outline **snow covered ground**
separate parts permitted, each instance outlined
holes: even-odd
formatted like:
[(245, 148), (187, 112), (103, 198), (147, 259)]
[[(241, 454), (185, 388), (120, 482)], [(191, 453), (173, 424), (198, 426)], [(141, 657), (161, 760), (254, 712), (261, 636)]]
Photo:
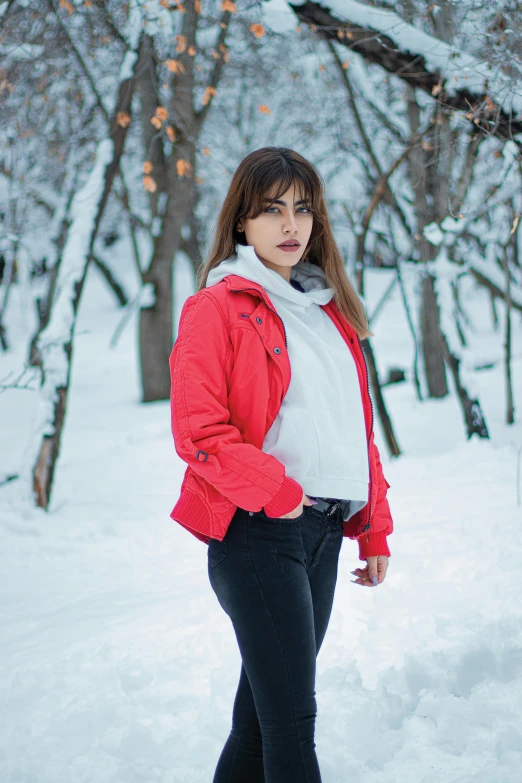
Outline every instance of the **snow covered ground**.
[[(169, 519), (184, 469), (172, 446), (168, 403), (140, 405), (135, 321), (126, 329), (116, 350), (108, 349), (109, 338), (121, 316), (95, 273), (91, 273), (82, 306), (75, 352), (72, 392), (50, 514), (32, 509), (17, 480), (0, 488), (1, 670), (0, 780), (5, 783), (209, 783), (228, 731), (240, 660), (233, 629), (208, 584), (205, 546)], [(353, 585), (350, 571), (359, 564), (355, 542), (344, 541), (333, 615), (318, 661), (318, 703), (317, 746), (324, 783), (512, 783), (520, 779), (522, 764), (522, 508), (516, 506), (516, 446), (522, 447), (522, 425), (505, 426), (501, 333), (491, 333), (487, 298), (471, 289), (465, 300), (477, 328), (472, 347), (477, 361), (495, 360), (495, 368), (473, 373), (492, 438), (490, 442), (467, 442), (455, 398), (419, 405), (410, 383), (387, 387), (386, 397), (404, 456), (392, 462), (377, 431), (396, 528), (390, 539), (391, 556), (387, 579), (376, 589)], [(36, 396), (30, 390), (0, 393), (1, 434), (0, 474), (19, 472)], [(374, 324), (380, 368), (410, 366), (411, 346), (397, 291)], [(21, 349), (0, 358), (0, 378), (23, 359), (22, 340), (33, 317), (15, 291), (10, 304), (10, 337)], [(519, 315), (514, 318), (514, 379), (518, 418), (522, 419), (522, 327)], [(387, 271), (370, 275), (370, 309), (389, 280)]]

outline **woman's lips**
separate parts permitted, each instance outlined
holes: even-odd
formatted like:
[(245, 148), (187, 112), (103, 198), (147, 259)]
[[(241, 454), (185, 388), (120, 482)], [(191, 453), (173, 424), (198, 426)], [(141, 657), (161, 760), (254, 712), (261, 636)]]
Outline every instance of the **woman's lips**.
[(278, 248), (286, 252), (295, 252), (299, 250), (300, 249), (300, 245), (279, 245)]

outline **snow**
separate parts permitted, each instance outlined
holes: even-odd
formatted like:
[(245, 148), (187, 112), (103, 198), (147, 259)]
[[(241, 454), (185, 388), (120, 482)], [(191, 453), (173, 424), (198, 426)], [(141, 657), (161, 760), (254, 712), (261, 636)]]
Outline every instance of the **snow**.
[(119, 79), (121, 83), (122, 82), (132, 78), (134, 74), (134, 67), (138, 59), (138, 53), (134, 51), (128, 51), (125, 55), (121, 66)]
[(287, 33), (295, 30), (298, 25), (298, 21), (294, 13), (289, 7), (286, 0), (268, 0), (262, 3), (261, 8), (263, 21), (266, 26), (274, 32), (279, 33)]
[[(515, 118), (522, 119), (522, 91), (520, 85), (515, 83), (499, 68), (494, 69), (470, 54), (454, 49), (449, 45), (407, 23), (397, 14), (392, 11), (370, 6), (357, 0), (329, 0), (327, 6), (336, 18), (380, 32), (390, 38), (400, 51), (423, 56), (429, 72), (437, 72), (441, 75), (445, 89), (450, 95), (463, 88), (482, 98), (487, 94), (491, 95), (497, 104), (501, 106), (507, 114), (513, 114)], [(305, 0), (295, 0), (292, 5), (297, 6), (305, 4)]]
[[(487, 258), (485, 258), (473, 247), (468, 248), (466, 263), (462, 266), (455, 265), (455, 272), (461, 274), (466, 270), (474, 270), (495, 286), (501, 291), (505, 293), (506, 283), (505, 274), (496, 262), (496, 258), (500, 256), (502, 251), (497, 241), (492, 240), (487, 242)], [(448, 247), (454, 244), (459, 235), (467, 229), (473, 228), (475, 216), (471, 215), (464, 220), (457, 220), (449, 216), (445, 217), (440, 225), (434, 222), (427, 225), (423, 231), (425, 238), (432, 244), (436, 246), (442, 245)], [(512, 302), (522, 307), (522, 294), (514, 287), (510, 293)], [(493, 236), (498, 237), (499, 227), (497, 223), (493, 228)], [(443, 259), (451, 266), (446, 250)], [(482, 233), (482, 240), (488, 240), (487, 236)], [(438, 266), (434, 271), (437, 273)]]
[[(77, 328), (70, 399), (50, 513), (31, 508), (16, 481), (0, 488), (1, 678), (4, 717), (0, 729), (0, 778), (7, 783), (209, 783), (228, 732), (240, 661), (234, 630), (209, 587), (205, 546), (169, 518), (186, 467), (176, 456), (171, 437), (168, 402), (139, 405), (140, 384), (136, 351), (137, 315), (122, 334), (116, 351), (107, 346), (122, 315), (98, 274), (88, 276)], [(390, 461), (380, 431), (376, 430), (395, 521), (388, 574), (382, 586), (368, 589), (351, 584), (351, 570), (360, 565), (355, 542), (344, 541), (333, 613), (318, 661), (317, 694), (319, 712), (316, 739), (324, 783), (360, 780), (371, 783), (509, 783), (519, 779), (522, 760), (522, 636), (521, 610), (522, 508), (516, 506), (516, 446), (522, 447), (522, 425), (505, 426), (502, 357), (503, 326), (492, 332), (486, 293), (466, 282), (461, 297), (475, 327), (469, 349), (479, 361), (487, 353), (495, 362), (493, 369), (473, 374), (492, 438), (491, 442), (467, 441), (456, 398), (418, 404), (411, 382), (385, 388), (385, 395), (404, 456)], [(0, 474), (18, 473), (23, 449), (31, 431), (36, 393), (12, 390), (0, 394), (3, 447), (0, 451)], [(374, 323), (374, 347), (382, 376), (389, 366), (411, 367), (411, 341), (397, 286)], [(34, 326), (20, 306), (18, 286), (14, 286), (7, 315), (15, 351), (2, 357), (2, 376), (24, 363), (25, 342)], [(371, 313), (394, 273), (378, 270), (367, 272), (367, 304)], [(520, 317), (513, 314), (515, 400), (522, 389), (522, 345)]]

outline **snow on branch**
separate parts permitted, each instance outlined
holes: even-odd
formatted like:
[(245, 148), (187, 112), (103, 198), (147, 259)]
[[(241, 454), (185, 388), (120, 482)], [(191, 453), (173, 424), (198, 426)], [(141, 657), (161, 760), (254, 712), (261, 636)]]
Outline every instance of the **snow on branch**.
[[(513, 81), (499, 68), (492, 68), (474, 56), (458, 50), (408, 23), (393, 11), (370, 6), (356, 0), (330, 0), (326, 6), (316, 2), (296, 0), (288, 3), (300, 21), (306, 22), (321, 38), (335, 40), (391, 73), (434, 97), (445, 106), (461, 111), (485, 133), (512, 140), (515, 134), (522, 134), (522, 84)], [(522, 147), (522, 135), (517, 144)]]
[[(488, 260), (480, 255), (472, 246), (467, 249), (467, 258), (466, 263), (462, 265), (452, 259), (447, 252), (439, 254), (445, 263), (433, 266), (436, 274), (443, 268), (447, 269), (446, 262), (450, 263), (460, 269), (459, 275), (467, 271), (472, 275), (479, 284), (489, 289), (493, 295), (506, 300), (507, 294), (505, 282), (505, 276), (501, 269), (494, 262), (494, 257)], [(445, 248), (451, 247), (473, 219), (465, 220), (456, 220), (447, 216), (440, 224), (432, 223), (425, 227), (423, 231), (424, 236), (431, 244)], [(522, 291), (513, 288), (510, 292), (511, 307), (522, 312)], [(498, 244), (489, 242), (488, 247), (494, 254)]]

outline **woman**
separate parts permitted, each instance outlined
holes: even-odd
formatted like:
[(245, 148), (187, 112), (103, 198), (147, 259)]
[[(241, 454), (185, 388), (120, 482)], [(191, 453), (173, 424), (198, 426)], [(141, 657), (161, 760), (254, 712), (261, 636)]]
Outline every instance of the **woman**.
[(314, 167), (298, 153), (286, 148), (266, 147), (249, 154), (236, 170), (218, 219), (213, 247), (202, 271), (197, 293), (185, 301), (170, 362), (172, 426), (176, 451), (188, 465), (172, 518), (208, 545), (208, 575), (218, 601), (232, 621), (243, 662), (232, 716), (232, 730), (219, 759), (213, 783), (318, 783), (321, 779), (314, 743), (316, 710), (315, 687), (316, 660), (331, 614), (342, 538), (358, 540), (359, 558), (368, 562), (354, 571), (356, 584), (373, 587), (384, 580), (390, 554), (386, 539), (393, 529), (379, 453), (373, 439), (373, 416), (366, 366), (359, 339), (370, 335), (363, 307), (347, 276), (327, 217), (322, 180)]

